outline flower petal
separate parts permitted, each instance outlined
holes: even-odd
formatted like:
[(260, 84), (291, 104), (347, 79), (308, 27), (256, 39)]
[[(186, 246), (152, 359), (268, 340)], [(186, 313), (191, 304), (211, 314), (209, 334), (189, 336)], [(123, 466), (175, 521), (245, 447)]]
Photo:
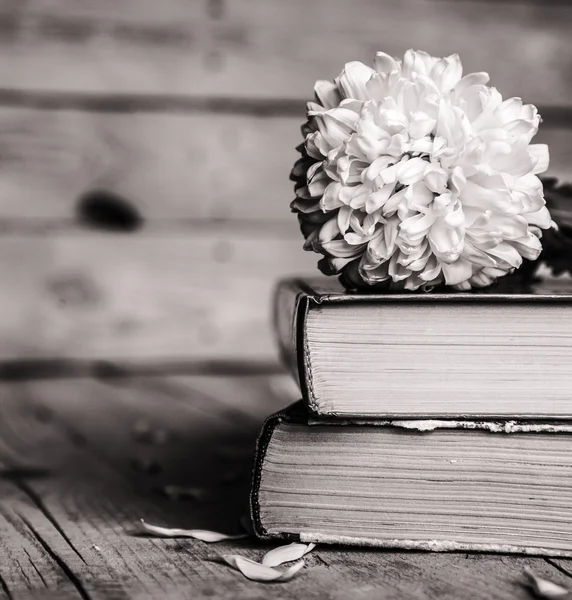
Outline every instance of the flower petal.
[(197, 529), (188, 529), (166, 528), (147, 524), (142, 518), (141, 520), (141, 526), (144, 532), (152, 535), (156, 537), (169, 538), (173, 538), (188, 537), (197, 539), (209, 543), (217, 542), (227, 540), (235, 540), (248, 538), (249, 534), (230, 535), (212, 531)]
[(350, 220), (353, 213), (353, 209), (349, 206), (345, 205), (340, 207), (337, 217), (337, 223), (340, 233), (344, 234), (347, 230), (349, 226)]
[(538, 174), (543, 172), (547, 170), (549, 165), (550, 158), (549, 153), (549, 149), (548, 145), (544, 144), (532, 144), (528, 146), (529, 155), (530, 154), (534, 163), (534, 168), (532, 172), (534, 174)]
[(447, 190), (448, 175), (445, 170), (435, 165), (432, 165), (427, 167), (424, 177), (424, 180), (428, 188), (433, 192), (439, 194), (444, 194)]
[(511, 241), (511, 245), (525, 258), (532, 261), (537, 260), (542, 250), (542, 246), (539, 238), (530, 232), (527, 236), (519, 240)]
[(371, 193), (367, 198), (365, 208), (367, 213), (371, 214), (383, 206), (387, 200), (388, 200), (394, 189), (394, 184), (387, 184), (375, 192)]
[(423, 113), (418, 111), (418, 112), (412, 114), (413, 119), (409, 128), (409, 132), (412, 137), (416, 139), (423, 138), (433, 132), (436, 124), (436, 120)]
[(555, 600), (568, 597), (571, 591), (563, 587), (548, 580), (538, 577), (527, 567), (524, 571), (529, 581), (529, 583), (536, 597), (540, 599), (549, 600)]
[(375, 70), (379, 73), (387, 74), (393, 71), (400, 71), (400, 62), (384, 52), (378, 51), (375, 56), (374, 63)]
[(325, 80), (318, 80), (313, 88), (317, 99), (327, 109), (333, 108), (339, 105), (342, 99), (338, 86), (333, 82)]
[(435, 220), (434, 214), (430, 213), (425, 214), (419, 213), (414, 216), (408, 218), (403, 221), (400, 226), (400, 237), (410, 243), (414, 243), (415, 241), (424, 237), (428, 234)]
[[(331, 148), (338, 148), (353, 133), (358, 116), (355, 112), (344, 108), (335, 108), (317, 115), (317, 122), (319, 131), (325, 142), (327, 142)], [(318, 143), (318, 138), (315, 142)]]
[(487, 252), (494, 257), (499, 258), (507, 264), (514, 268), (520, 267), (522, 263), (522, 257), (516, 249), (510, 244), (505, 242), (502, 242), (494, 248), (489, 249)]
[(312, 543), (308, 544), (298, 543), (295, 542), (290, 544), (278, 547), (266, 553), (260, 564), (271, 567), (275, 567), (283, 564), (283, 563), (295, 561), (300, 559), (315, 548), (316, 544)]
[(458, 258), (462, 252), (464, 243), (464, 237), (462, 228), (452, 227), (443, 219), (437, 219), (430, 228), (428, 239), (435, 256), (442, 261), (448, 263), (458, 261)]
[(333, 256), (340, 258), (347, 258), (359, 256), (363, 250), (363, 245), (350, 245), (344, 240), (335, 240), (322, 244), (323, 249)]
[(428, 162), (418, 157), (416, 157), (409, 160), (400, 162), (397, 169), (397, 180), (404, 185), (410, 185), (421, 180), (423, 177), (428, 164)]
[(371, 188), (363, 184), (350, 188), (348, 187), (344, 188), (351, 191), (352, 196), (350, 202), (350, 206), (355, 209), (359, 209), (364, 207), (366, 203), (367, 199), (371, 192)]
[(342, 186), (340, 182), (335, 182), (335, 181), (328, 184), (320, 201), (320, 207), (325, 211), (329, 211), (334, 210), (339, 207), (343, 206), (343, 202), (340, 197), (340, 193), (342, 189)]
[(459, 81), (462, 75), (462, 64), (458, 54), (453, 54), (448, 57), (442, 58), (432, 67), (430, 75), (435, 82), (438, 88), (442, 92), (446, 92), (452, 89)]
[(376, 72), (372, 69), (359, 61), (353, 61), (346, 64), (342, 73), (337, 80), (346, 98), (361, 100), (368, 100), (369, 96), (366, 87), (367, 82)]
[(263, 565), (252, 560), (238, 555), (223, 555), (222, 557), (225, 562), (235, 569), (241, 572), (247, 578), (254, 581), (265, 582), (284, 582), (293, 578), (304, 566), (305, 562), (301, 560), (284, 570), (280, 570), (269, 566)]
[(535, 225), (543, 229), (547, 229), (551, 227), (552, 221), (550, 214), (547, 208), (543, 206), (539, 211), (532, 213), (528, 213), (524, 215), (529, 225)]
[(461, 258), (452, 263), (442, 263), (441, 265), (442, 271), (445, 277), (445, 283), (448, 285), (454, 285), (459, 284), (469, 279), (472, 273), (472, 267), (470, 262)]
[(490, 79), (489, 73), (483, 72), (475, 72), (466, 75), (459, 80), (459, 81), (455, 86), (455, 90), (457, 93), (461, 93), (471, 86), (480, 85), (486, 85)]
[(320, 243), (330, 242), (334, 239), (339, 235), (340, 231), (337, 218), (335, 217), (327, 221), (320, 229), (319, 235), (319, 239)]
[(406, 51), (402, 65), (402, 70), (404, 75), (409, 78), (412, 77), (413, 73), (424, 76), (428, 76), (432, 68), (438, 59), (423, 51), (416, 51), (411, 49)]

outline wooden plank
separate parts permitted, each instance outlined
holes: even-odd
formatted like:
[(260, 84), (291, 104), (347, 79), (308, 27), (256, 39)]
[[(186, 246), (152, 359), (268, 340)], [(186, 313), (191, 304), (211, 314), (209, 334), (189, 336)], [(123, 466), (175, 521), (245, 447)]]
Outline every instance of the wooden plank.
[(488, 70), (504, 94), (521, 96), (535, 104), (568, 104), (572, 87), (567, 73), (572, 51), (569, 41), (572, 9), (568, 3), (534, 5), (527, 2), (493, 3), (426, 0), (332, 2), (328, 0), (292, 0), (235, 0), (231, 2), (188, 2), (184, 0), (164, 0), (160, 11), (152, 0), (116, 2), (53, 0), (48, 4), (39, 0), (20, 3), (5, 0), (1, 3), (0, 78), (4, 87), (98, 93), (134, 93), (209, 95), (275, 98), (309, 98), (315, 79), (336, 77), (345, 61), (356, 59), (370, 62), (376, 49), (399, 55), (411, 46), (441, 55), (459, 51), (468, 70)]
[[(174, 523), (178, 519), (187, 526), (233, 531), (238, 531), (240, 518), (248, 511), (247, 501), (254, 448), (260, 426), (265, 416), (289, 404), (291, 399), (273, 391), (273, 380), (282, 378), (230, 376), (217, 377), (194, 376), (181, 378), (146, 377), (102, 380), (84, 379), (80, 381), (66, 380), (46, 382), (45, 394), (38, 395), (37, 385), (23, 382), (15, 388), (20, 402), (43, 414), (48, 412), (51, 423), (68, 439), (81, 443), (82, 449), (95, 459), (148, 499), (144, 512), (129, 518), (162, 518)], [(114, 415), (109, 422), (103, 423), (104, 415)], [(177, 502), (177, 491), (175, 487), (181, 490), (182, 500)]]
[(263, 228), (254, 235), (229, 228), (211, 232), (193, 231), (189, 233), (166, 235), (109, 235), (66, 233), (55, 236), (0, 236), (0, 275), (3, 292), (0, 296), (0, 359), (49, 358), (170, 361), (180, 359), (250, 359), (277, 360), (271, 325), (271, 292), (277, 279), (286, 275), (315, 273), (317, 256), (302, 251), (302, 240), (297, 232), (281, 238)]
[[(40, 479), (28, 478), (24, 469), (16, 482), (25, 497), (19, 504), (6, 496), (7, 508), (17, 510), (20, 524), (26, 535), (39, 541), (50, 556), (54, 556), (85, 599), (158, 598), (161, 594), (171, 598), (195, 597), (209, 598), (221, 590), (227, 598), (236, 584), (233, 572), (211, 561), (216, 555), (208, 546), (183, 540), (154, 540), (136, 536), (138, 519), (145, 516), (148, 521), (180, 520), (190, 526), (217, 526), (230, 532), (239, 530), (238, 518), (244, 508), (232, 502), (232, 488), (225, 487), (226, 507), (206, 505), (204, 510), (187, 502), (175, 502), (157, 494), (154, 489), (155, 476), (132, 469), (132, 460), (149, 450), (166, 452), (159, 460), (168, 467), (168, 457), (176, 450), (187, 464), (187, 484), (198, 475), (192, 461), (205, 471), (210, 463), (200, 463), (204, 457), (205, 435), (211, 436), (205, 452), (212, 457), (214, 440), (221, 442), (224, 435), (247, 436), (251, 447), (259, 425), (258, 420), (236, 432), (236, 422), (226, 418), (211, 405), (210, 412), (172, 402), (177, 411), (162, 402), (158, 387), (151, 384), (154, 395), (141, 394), (142, 403), (112, 402), (115, 392), (106, 391), (106, 386), (90, 380), (72, 381), (46, 387), (47, 396), (38, 395), (34, 386), (2, 386), (0, 438), (10, 450), (7, 457), (0, 455), (7, 462), (15, 455), (50, 466), (52, 475)], [(143, 417), (155, 428), (160, 422), (169, 428), (168, 445), (149, 446), (136, 436), (134, 427)], [(0, 565), (0, 572), (6, 573), (6, 585), (15, 598), (25, 597), (22, 583), (13, 571)], [(6, 545), (8, 551), (19, 539), (11, 534)], [(82, 426), (88, 420), (98, 424), (95, 430)], [(219, 552), (231, 551), (226, 543), (218, 546)]]
[[(52, 111), (0, 108), (0, 228), (58, 227), (77, 221), (80, 199), (98, 190), (119, 197), (141, 216), (144, 224), (173, 229), (192, 225), (194, 221), (229, 220), (243, 228), (264, 229), (266, 221), (293, 233), (297, 222), (288, 207), (294, 190), (288, 176), (297, 155), (294, 148), (302, 140), (299, 128), (303, 117), (258, 118), (253, 116), (209, 114), (102, 114), (70, 110)], [(542, 125), (537, 140), (551, 145), (551, 173), (565, 179), (572, 179), (572, 136), (569, 131)]]
[(25, 600), (33, 598), (51, 600), (81, 600), (82, 596), (77, 587), (59, 563), (58, 557), (47, 551), (42, 543), (43, 539), (33, 535), (23, 519), (24, 514), (34, 514), (35, 520), (39, 522), (42, 530), (54, 529), (49, 520), (30, 504), (29, 498), (11, 482), (1, 481), (0, 489), (0, 598)]
[[(159, 5), (151, 0), (104, 1), (100, 2), (58, 0), (49, 2), (15, 3), (9, 0), (1, 2), (2, 52), (6, 58), (0, 66), (0, 76), (5, 87), (99, 91), (128, 90), (146, 92), (193, 90), (200, 81), (198, 75), (204, 74), (209, 48), (207, 3), (181, 0), (167, 0)], [(15, 70), (21, 70), (22, 76), (16, 75)], [(34, 57), (38, 51), (44, 55)]]
[[(240, 73), (241, 84), (250, 89), (284, 90), (281, 95), (307, 97), (316, 79), (334, 78), (347, 60), (361, 60), (370, 64), (376, 49), (398, 56), (413, 46), (439, 56), (458, 52), (463, 59), (466, 72), (486, 70), (491, 73), (492, 81), (507, 96), (515, 95), (539, 104), (569, 104), (569, 93), (565, 66), (557, 66), (554, 56), (572, 57), (569, 35), (572, 13), (571, 6), (534, 6), (527, 2), (483, 4), (479, 2), (451, 2), (419, 0), (376, 2), (369, 0), (348, 3), (338, 2), (334, 7), (326, 0), (269, 3), (263, 0), (242, 0), (231, 5), (232, 16), (245, 29), (247, 42), (227, 57), (228, 70)], [(263, 81), (259, 75), (260, 71), (269, 74)]]
[[(83, 599), (81, 586), (62, 560), (61, 548), (67, 551), (72, 550), (50, 519), (50, 515), (43, 512), (25, 490), (25, 482), (37, 478), (47, 478), (56, 465), (57, 459), (53, 452), (55, 441), (61, 448), (63, 439), (56, 441), (54, 433), (43, 425), (34, 406), (20, 401), (19, 394), (14, 394), (14, 387), (0, 385), (0, 412), (3, 423), (0, 435), (0, 597), (8, 600), (37, 598), (75, 600)], [(48, 535), (55, 540), (54, 548), (46, 546), (45, 539)], [(29, 435), (34, 441), (35, 449), (27, 439)]]
[(3, 108), (0, 114), (0, 219), (35, 219), (72, 220), (76, 219), (79, 198), (95, 190), (102, 190), (125, 199), (143, 218), (178, 226), (184, 219), (276, 220), (295, 221), (289, 210), (294, 188), (287, 177), (297, 156), (295, 147), (300, 141), (299, 127), (303, 118), (281, 117), (269, 119), (233, 115), (103, 114), (67, 110), (54, 111)]
[[(148, 495), (143, 501), (132, 481), (123, 477), (120, 470), (110, 468), (84, 440), (58, 421), (58, 417), (44, 405), (41, 421), (34, 418), (38, 404), (32, 395), (11, 386), (8, 402), (2, 402), (2, 439), (7, 438), (11, 446), (18, 448), (28, 456), (34, 445), (37, 459), (50, 462), (54, 470), (51, 477), (40, 480), (29, 479), (24, 475), (15, 482), (25, 498), (17, 502), (12, 498), (6, 498), (6, 507), (17, 512), (17, 523), (27, 537), (39, 544), (56, 562), (83, 599), (116, 600), (135, 597), (152, 600), (162, 594), (175, 598), (180, 597), (178, 588), (184, 589), (190, 578), (197, 575), (197, 569), (175, 543), (168, 553), (153, 541), (133, 536), (137, 519), (132, 516), (157, 512), (155, 495)], [(23, 584), (14, 570), (2, 567), (6, 588), (13, 598), (29, 598)], [(27, 408), (29, 424), (23, 426), (21, 417), (13, 425), (11, 416), (17, 404)], [(202, 570), (202, 577), (192, 586), (198, 590), (204, 589), (204, 574), (209, 572), (209, 563)], [(20, 541), (13, 534), (5, 543), (9, 553)], [(38, 598), (48, 597), (47, 591), (39, 583), (34, 590)], [(34, 564), (47, 580), (45, 565), (34, 557)], [(188, 511), (188, 505), (179, 505), (179, 511)], [(86, 393), (85, 398), (93, 402), (94, 396)], [(62, 598), (67, 587), (61, 585)], [(4, 423), (9, 424), (8, 432), (4, 431)], [(22, 438), (14, 435), (17, 429)], [(173, 502), (168, 506), (173, 511)], [(199, 561), (199, 572), (203, 564)]]
[[(263, 414), (279, 407), (283, 399), (265, 393), (270, 385), (261, 380), (237, 378), (233, 381), (201, 378), (198, 391), (192, 378), (172, 382), (163, 378), (123, 381), (122, 387), (85, 380), (30, 383), (7, 386), (8, 401), (0, 403), (0, 437), (20, 452), (50, 459), (58, 470), (52, 477), (25, 481), (28, 506), (23, 515), (31, 536), (40, 535), (48, 549), (53, 550), (88, 598), (156, 598), (159, 594), (169, 598), (229, 598), (278, 597), (286, 599), (331, 597), (338, 600), (349, 597), (410, 599), (457, 599), (468, 595), (478, 600), (531, 597), (523, 585), (523, 567), (532, 568), (535, 573), (567, 586), (571, 580), (543, 559), (511, 556), (385, 552), (319, 546), (307, 559), (307, 566), (297, 578), (277, 588), (246, 580), (220, 562), (220, 554), (234, 552), (259, 560), (268, 547), (255, 541), (236, 542), (208, 545), (192, 540), (160, 540), (132, 536), (134, 522), (139, 516), (172, 526), (214, 526), (221, 514), (237, 515), (237, 496), (230, 492), (220, 504), (168, 500), (152, 493), (148, 482), (158, 476), (131, 471), (127, 459), (144, 451), (166, 468), (165, 477), (175, 474), (177, 484), (196, 486), (200, 470), (211, 470), (210, 483), (214, 483), (218, 474), (222, 474), (220, 451), (231, 438), (249, 447)], [(167, 428), (172, 435), (165, 444), (146, 446), (133, 433), (133, 423), (144, 419), (154, 428)], [(257, 398), (243, 413), (250, 423), (226, 420), (232, 389)], [(82, 433), (82, 446), (70, 443), (70, 432)], [(53, 522), (50, 527), (35, 520), (47, 515)], [(203, 394), (208, 391), (212, 401), (205, 403)], [(188, 390), (182, 397), (173, 390)], [(184, 458), (188, 467), (186, 478), (183, 467)], [(16, 593), (24, 588), (17, 581)], [(11, 416), (19, 406), (19, 416)], [(21, 422), (27, 413), (28, 424)], [(27, 504), (25, 497), (18, 508)]]

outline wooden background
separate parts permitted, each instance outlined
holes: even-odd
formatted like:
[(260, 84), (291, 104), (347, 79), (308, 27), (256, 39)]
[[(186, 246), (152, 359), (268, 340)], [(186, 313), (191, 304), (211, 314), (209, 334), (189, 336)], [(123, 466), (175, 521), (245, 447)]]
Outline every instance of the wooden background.
[(487, 70), (505, 96), (516, 95), (539, 105), (545, 120), (537, 140), (551, 143), (552, 173), (569, 179), (572, 154), (572, 5), (565, 1), (401, 0), (0, 0), (0, 366), (4, 373), (17, 373), (20, 360), (31, 369), (86, 364), (101, 360), (153, 368), (240, 359), (273, 363), (276, 359), (269, 321), (269, 295), (275, 280), (286, 274), (315, 272), (316, 257), (303, 252), (295, 218), (288, 211), (292, 193), (288, 177), (307, 99), (316, 78), (334, 78), (348, 59), (371, 62), (377, 48), (398, 55), (411, 46), (441, 55), (459, 51), (467, 70)]

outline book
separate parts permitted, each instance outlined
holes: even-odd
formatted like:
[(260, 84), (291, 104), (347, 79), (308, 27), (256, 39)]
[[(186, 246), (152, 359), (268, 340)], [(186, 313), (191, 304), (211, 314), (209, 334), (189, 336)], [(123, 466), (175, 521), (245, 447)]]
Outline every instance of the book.
[(376, 421), (371, 424), (349, 424), (341, 420), (319, 425), (308, 425), (302, 402), (266, 420), (258, 442), (251, 499), (251, 513), (256, 534), (262, 539), (324, 543), (337, 543), (388, 548), (442, 551), (486, 551), (572, 557), (572, 422), (553, 422), (414, 420)]
[(274, 303), (275, 329), (282, 359), (298, 381), (309, 412), (315, 416), (375, 418), (430, 418), (434, 416), (445, 418), (572, 418), (572, 286), (569, 279), (556, 285), (540, 284), (525, 293), (498, 293), (495, 288), (473, 293), (352, 294), (347, 292), (332, 278), (283, 280), (276, 288)]

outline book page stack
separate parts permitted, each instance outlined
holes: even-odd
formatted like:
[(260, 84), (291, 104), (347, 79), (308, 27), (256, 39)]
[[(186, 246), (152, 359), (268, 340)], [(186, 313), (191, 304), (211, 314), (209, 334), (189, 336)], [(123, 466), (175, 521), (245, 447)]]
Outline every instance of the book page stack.
[(487, 293), (351, 295), (334, 282), (323, 280), (283, 280), (275, 295), (275, 322), (282, 358), (300, 385), (302, 401), (267, 419), (259, 440), (251, 501), (254, 528), (261, 538), (308, 542), (337, 543), (408, 549), (507, 552), (572, 557), (572, 290), (537, 289), (533, 292), (511, 294)]

